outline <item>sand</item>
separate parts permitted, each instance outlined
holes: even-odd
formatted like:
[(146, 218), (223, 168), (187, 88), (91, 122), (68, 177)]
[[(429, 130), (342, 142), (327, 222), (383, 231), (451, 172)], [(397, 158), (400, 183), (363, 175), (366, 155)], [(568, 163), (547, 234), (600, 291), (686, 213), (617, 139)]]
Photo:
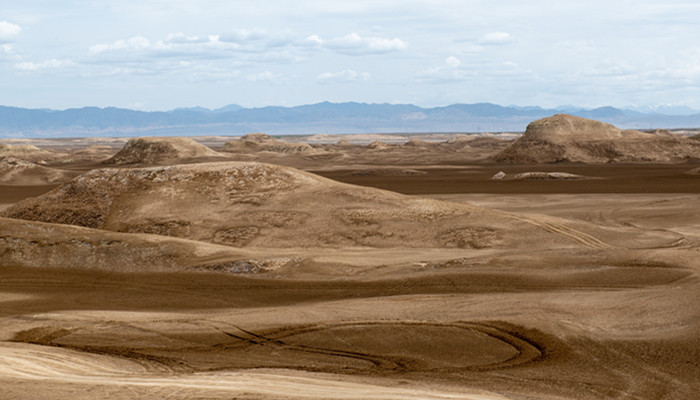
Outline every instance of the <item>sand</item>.
[[(188, 164), (107, 168), (88, 151), (64, 169), (82, 175), (64, 183), (18, 182), (0, 185), (0, 295), (0, 398), (150, 399), (154, 398), (261, 399), (694, 399), (697, 395), (700, 352), (700, 226), (698, 177), (691, 162), (512, 164), (496, 163), (471, 148), (457, 151), (454, 143), (384, 144), (373, 149), (324, 136), (326, 143), (309, 155), (255, 150), (238, 154), (245, 161), (205, 163), (190, 158)], [(596, 179), (507, 179), (520, 173), (571, 174)], [(491, 154), (505, 146), (486, 137)], [(490, 179), (501, 170), (506, 179)], [(260, 134), (247, 139), (270, 141)], [(458, 140), (461, 146), (481, 139)]]

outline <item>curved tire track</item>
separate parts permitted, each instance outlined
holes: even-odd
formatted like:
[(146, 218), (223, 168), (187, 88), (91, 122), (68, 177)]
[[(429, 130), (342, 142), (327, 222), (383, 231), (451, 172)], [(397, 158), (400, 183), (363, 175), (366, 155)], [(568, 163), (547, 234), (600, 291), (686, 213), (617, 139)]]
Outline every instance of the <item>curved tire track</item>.
[[(233, 333), (216, 328), (223, 333), (238, 341), (228, 345), (229, 349), (236, 347), (243, 349), (253, 346), (267, 346), (272, 345), (286, 350), (360, 360), (370, 363), (374, 370), (390, 372), (409, 372), (413, 371), (432, 372), (483, 371), (507, 368), (535, 361), (543, 357), (543, 348), (533, 340), (511, 333), (493, 324), (461, 321), (452, 323), (409, 321), (354, 321), (348, 322), (313, 324), (291, 327), (287, 327), (258, 332), (250, 331), (234, 325), (238, 333)], [(419, 368), (409, 354), (398, 356), (392, 356), (359, 351), (351, 351), (334, 348), (290, 343), (286, 340), (298, 335), (339, 328), (366, 327), (380, 327), (389, 325), (393, 326), (418, 327), (454, 328), (485, 335), (515, 350), (516, 355), (508, 359), (489, 364), (475, 365), (466, 365), (461, 367)]]

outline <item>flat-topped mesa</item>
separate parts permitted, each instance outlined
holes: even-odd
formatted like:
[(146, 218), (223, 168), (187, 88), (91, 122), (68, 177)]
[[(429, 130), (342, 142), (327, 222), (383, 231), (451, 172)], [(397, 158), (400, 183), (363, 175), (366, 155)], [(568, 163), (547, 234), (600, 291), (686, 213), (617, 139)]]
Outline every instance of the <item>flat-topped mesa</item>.
[(564, 161), (594, 163), (621, 162), (664, 162), (683, 161), (700, 157), (700, 144), (665, 130), (659, 130), (652, 132), (644, 132), (633, 130), (624, 130), (607, 123), (564, 114), (558, 114), (551, 117), (540, 119), (529, 124), (524, 134), (506, 149), (494, 157), (496, 161), (515, 163), (548, 163)]
[(106, 164), (119, 165), (140, 164), (144, 165), (153, 164), (179, 163), (191, 160), (199, 160), (203, 158), (224, 158), (225, 156), (189, 138), (181, 137), (146, 137), (144, 138), (137, 138), (129, 140), (123, 148), (115, 155), (103, 163)]
[(0, 214), (5, 217), (82, 226), (118, 232), (159, 234), (239, 247), (404, 247), (511, 248), (532, 247), (542, 242), (541, 234), (548, 236), (548, 242), (568, 246), (575, 245), (570, 239), (542, 231), (534, 225), (505, 214), (467, 205), (412, 197), (377, 189), (344, 184), (292, 168), (252, 162), (218, 162), (157, 167), (120, 169), (110, 168), (90, 171), (44, 195), (17, 203)]

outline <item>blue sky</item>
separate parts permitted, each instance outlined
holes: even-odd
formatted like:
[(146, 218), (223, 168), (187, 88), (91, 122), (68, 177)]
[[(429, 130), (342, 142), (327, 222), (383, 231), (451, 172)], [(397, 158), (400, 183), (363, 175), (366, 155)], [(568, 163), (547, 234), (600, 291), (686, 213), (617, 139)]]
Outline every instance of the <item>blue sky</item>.
[(86, 106), (113, 106), (147, 110), (165, 110), (179, 107), (200, 106), (215, 108), (234, 103), (249, 107), (272, 105), (290, 106), (325, 101), (409, 103), (425, 106), (483, 102), (511, 105), (633, 106), (684, 105), (700, 110), (700, 2), (673, 0), (510, 1), (403, 0), (307, 1), (123, 0), (117, 1), (95, 0), (3, 0), (0, 10), (0, 105), (61, 109)]

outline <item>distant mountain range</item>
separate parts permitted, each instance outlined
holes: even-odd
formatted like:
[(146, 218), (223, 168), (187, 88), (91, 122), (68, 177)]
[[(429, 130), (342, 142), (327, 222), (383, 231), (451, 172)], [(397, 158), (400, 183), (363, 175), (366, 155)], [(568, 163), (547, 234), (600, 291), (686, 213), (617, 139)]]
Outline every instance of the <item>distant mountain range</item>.
[(31, 109), (0, 106), (0, 137), (70, 137), (93, 136), (165, 136), (238, 135), (254, 132), (264, 132), (270, 134), (373, 133), (452, 132), (487, 132), (524, 131), (527, 125), (534, 120), (560, 113), (565, 113), (611, 123), (622, 128), (638, 129), (675, 128), (700, 128), (700, 111), (680, 107), (625, 109), (610, 107), (587, 109), (570, 106), (548, 109), (537, 107), (502, 106), (488, 103), (468, 104), (455, 104), (443, 107), (425, 108), (409, 104), (322, 103), (292, 107), (279, 107), (245, 108), (234, 104), (215, 110), (200, 107), (175, 109), (171, 111), (148, 112), (125, 109), (89, 107), (63, 110)]

